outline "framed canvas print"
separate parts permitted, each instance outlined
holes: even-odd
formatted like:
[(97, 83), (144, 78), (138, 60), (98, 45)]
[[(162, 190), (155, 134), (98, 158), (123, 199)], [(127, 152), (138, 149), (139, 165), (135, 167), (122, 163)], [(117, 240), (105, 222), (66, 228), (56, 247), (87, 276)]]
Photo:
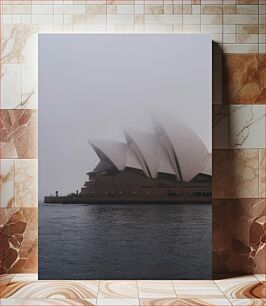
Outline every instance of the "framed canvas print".
[(39, 194), (39, 279), (211, 279), (211, 176), (211, 36), (199, 34), (170, 35), (148, 34), (64, 34), (40, 34), (39, 42)]

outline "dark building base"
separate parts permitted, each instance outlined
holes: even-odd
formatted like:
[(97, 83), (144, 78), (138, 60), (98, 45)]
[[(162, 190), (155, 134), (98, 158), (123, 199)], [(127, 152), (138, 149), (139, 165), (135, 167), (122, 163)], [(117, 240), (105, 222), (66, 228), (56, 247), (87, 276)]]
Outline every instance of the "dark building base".
[(48, 196), (44, 198), (44, 203), (56, 204), (158, 204), (167, 203), (171, 204), (186, 203), (211, 203), (212, 199), (211, 197), (201, 197), (197, 196), (193, 197), (189, 197), (167, 198), (155, 199), (139, 198), (111, 198), (93, 199), (89, 197), (77, 196), (79, 197), (69, 196)]

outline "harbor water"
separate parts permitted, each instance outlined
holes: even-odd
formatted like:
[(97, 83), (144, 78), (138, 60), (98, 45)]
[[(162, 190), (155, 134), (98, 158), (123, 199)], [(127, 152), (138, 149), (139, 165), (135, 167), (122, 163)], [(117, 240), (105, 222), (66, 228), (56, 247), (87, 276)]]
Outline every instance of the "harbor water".
[(78, 205), (74, 204), (47, 204), (39, 203), (39, 279), (138, 279), (211, 279), (211, 204), (129, 204)]

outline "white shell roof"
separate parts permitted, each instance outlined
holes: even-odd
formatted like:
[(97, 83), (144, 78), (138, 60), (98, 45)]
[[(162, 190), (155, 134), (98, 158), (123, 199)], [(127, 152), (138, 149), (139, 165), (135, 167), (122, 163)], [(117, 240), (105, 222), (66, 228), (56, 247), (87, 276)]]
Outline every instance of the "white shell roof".
[[(127, 144), (115, 141), (99, 139), (94, 139), (96, 140), (90, 140), (89, 142), (92, 146), (95, 151), (95, 147), (96, 148), (102, 152), (103, 154), (107, 156), (109, 160), (113, 163), (118, 170), (123, 170), (125, 166), (126, 156), (126, 155), (128, 148)], [(101, 156), (96, 152), (100, 159), (101, 159)]]
[(143, 170), (143, 167), (136, 154), (132, 147), (129, 144), (128, 149), (126, 154), (126, 158), (125, 167), (133, 168)]
[(128, 129), (125, 132), (128, 143), (129, 145), (129, 142), (133, 142), (135, 150), (140, 159), (141, 158), (142, 162), (148, 173), (151, 177), (156, 178), (158, 170), (158, 167), (160, 159), (161, 150), (159, 142), (157, 137), (149, 133), (136, 130)]
[(180, 121), (171, 122), (171, 120), (161, 120), (156, 122), (161, 126), (162, 131), (166, 134), (171, 144), (178, 162), (181, 172), (183, 181), (189, 181), (199, 173), (200, 173), (204, 166), (209, 155), (207, 148), (196, 134), (196, 133)]
[(154, 121), (155, 134), (129, 129), (125, 130), (125, 134), (127, 143), (108, 140), (91, 140), (90, 143), (100, 159), (107, 159), (112, 162), (115, 167), (119, 170), (123, 170), (127, 167), (141, 169), (148, 177), (156, 178), (159, 172), (176, 175), (177, 178), (187, 182), (200, 173), (211, 175), (211, 155), (196, 133), (180, 121), (171, 122), (170, 120)]
[(212, 158), (211, 153), (207, 159), (206, 165), (205, 166), (201, 171), (201, 173), (209, 175), (212, 175)]

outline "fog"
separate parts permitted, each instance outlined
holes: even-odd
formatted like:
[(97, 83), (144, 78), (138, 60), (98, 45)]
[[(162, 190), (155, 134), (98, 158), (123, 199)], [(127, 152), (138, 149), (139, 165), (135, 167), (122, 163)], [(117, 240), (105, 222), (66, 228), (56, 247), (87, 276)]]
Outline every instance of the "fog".
[(61, 195), (79, 190), (87, 178), (86, 173), (94, 168), (99, 160), (87, 141), (91, 139), (100, 138), (124, 141), (123, 128), (133, 128), (152, 132), (151, 116), (165, 115), (180, 119), (197, 133), (210, 151), (211, 149), (211, 39), (209, 35), (195, 34), (180, 34), (160, 35), (138, 34), (39, 34), (38, 74), (39, 108), (39, 200), (42, 200), (44, 195), (48, 195), (58, 190)]

